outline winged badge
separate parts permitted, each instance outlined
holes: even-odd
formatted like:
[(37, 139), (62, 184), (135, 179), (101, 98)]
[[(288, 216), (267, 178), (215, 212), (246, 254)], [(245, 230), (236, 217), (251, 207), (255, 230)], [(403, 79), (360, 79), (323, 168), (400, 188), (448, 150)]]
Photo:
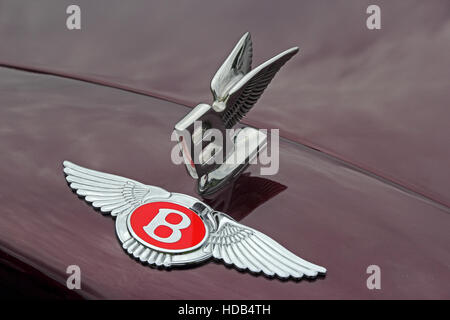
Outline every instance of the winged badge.
[(150, 265), (161, 266), (166, 268), (200, 262), (213, 257), (240, 269), (281, 278), (291, 278), (313, 277), (326, 273), (326, 269), (302, 259), (286, 249), (269, 237), (258, 231), (237, 222), (226, 214), (214, 210), (206, 204), (195, 198), (187, 195), (169, 192), (159, 187), (147, 185), (130, 179), (85, 168), (64, 160), (63, 164), (66, 180), (74, 191), (102, 213), (115, 217), (116, 233), (124, 249), (135, 258)]

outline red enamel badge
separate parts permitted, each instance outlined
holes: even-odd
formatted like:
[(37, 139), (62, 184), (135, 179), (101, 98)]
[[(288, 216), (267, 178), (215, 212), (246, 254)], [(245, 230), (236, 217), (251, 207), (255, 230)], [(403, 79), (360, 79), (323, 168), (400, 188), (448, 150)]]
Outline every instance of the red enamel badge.
[(152, 202), (139, 207), (130, 214), (128, 225), (132, 234), (143, 244), (158, 250), (168, 252), (183, 252), (190, 251), (198, 247), (205, 241), (207, 234), (207, 229), (202, 219), (193, 211), (181, 205), (169, 202)]

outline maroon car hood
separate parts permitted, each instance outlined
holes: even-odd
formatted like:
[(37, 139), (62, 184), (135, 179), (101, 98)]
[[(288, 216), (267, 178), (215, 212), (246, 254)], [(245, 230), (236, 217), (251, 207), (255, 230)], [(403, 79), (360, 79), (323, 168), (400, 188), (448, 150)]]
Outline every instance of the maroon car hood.
[[(450, 298), (447, 284), (449, 280), (450, 222), (447, 208), (322, 153), (285, 139), (280, 142), (280, 171), (276, 176), (258, 177), (276, 189), (264, 198), (238, 203), (239, 196), (224, 199), (215, 204), (246, 224), (269, 235), (303, 258), (328, 267), (327, 276), (313, 281), (281, 281), (238, 271), (214, 262), (186, 269), (166, 271), (152, 268), (136, 262), (124, 252), (115, 235), (114, 220), (95, 211), (71, 192), (64, 178), (61, 162), (66, 159), (90, 168), (117, 174), (173, 191), (194, 195), (194, 182), (185, 172), (183, 167), (172, 164), (170, 154), (173, 144), (169, 139), (173, 125), (189, 110), (184, 106), (120, 90), (73, 80), (0, 68), (0, 153), (1, 199), (0, 249), (27, 263), (62, 285), (66, 282), (66, 268), (70, 265), (80, 265), (82, 277), (80, 294), (89, 298), (216, 299), (407, 298)], [(368, 290), (366, 268), (373, 264), (379, 265), (382, 271), (382, 290)], [(249, 192), (256, 189), (262, 196), (265, 189), (252, 186), (247, 173), (240, 181)], [(258, 167), (252, 167), (254, 177)]]
[(3, 63), (46, 69), (110, 83), (161, 96), (190, 105), (211, 101), (208, 85), (212, 76), (240, 36), (247, 30), (253, 35), (255, 65), (289, 47), (300, 45), (300, 53), (280, 73), (246, 121), (254, 126), (266, 128), (280, 128), (284, 137), (316, 148), (406, 187), (446, 206), (450, 206), (450, 148), (446, 147), (450, 133), (449, 119), (450, 83), (448, 72), (450, 65), (450, 4), (447, 0), (395, 2), (391, 1), (377, 1), (382, 10), (382, 29), (374, 31), (368, 30), (365, 25), (367, 7), (372, 1), (334, 1), (325, 5), (320, 1), (286, 1), (276, 6), (270, 1), (220, 1), (208, 2), (197, 0), (178, 4), (143, 2), (125, 7), (120, 2), (79, 0), (82, 13), (82, 31), (70, 31), (65, 28), (66, 2), (44, 1), (24, 5), (15, 1), (0, 1), (0, 36), (2, 40), (0, 59)]

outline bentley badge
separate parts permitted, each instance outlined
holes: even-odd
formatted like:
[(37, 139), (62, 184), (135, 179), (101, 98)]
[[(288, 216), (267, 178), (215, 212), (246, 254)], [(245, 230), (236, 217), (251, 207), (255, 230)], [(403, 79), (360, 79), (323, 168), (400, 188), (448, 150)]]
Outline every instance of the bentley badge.
[(217, 212), (204, 203), (188, 195), (169, 192), (159, 187), (146, 185), (136, 181), (118, 176), (84, 168), (65, 160), (63, 164), (66, 179), (73, 190), (101, 212), (116, 217), (115, 225), (117, 235), (124, 249), (131, 255), (142, 262), (162, 267), (169, 267), (197, 263), (213, 257), (241, 269), (247, 269), (256, 273), (262, 272), (268, 276), (277, 276), (281, 278), (290, 278), (315, 277), (320, 273), (325, 273), (326, 269), (298, 257), (264, 234), (237, 222), (222, 212)]

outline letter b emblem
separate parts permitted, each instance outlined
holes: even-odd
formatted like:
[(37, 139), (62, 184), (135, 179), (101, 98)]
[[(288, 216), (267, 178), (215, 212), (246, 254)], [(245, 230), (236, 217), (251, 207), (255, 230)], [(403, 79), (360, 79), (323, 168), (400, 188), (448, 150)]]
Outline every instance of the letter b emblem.
[[(188, 216), (184, 213), (180, 211), (171, 209), (159, 209), (158, 213), (151, 221), (148, 225), (144, 227), (144, 231), (151, 237), (159, 241), (166, 243), (172, 243), (176, 242), (180, 240), (182, 235), (180, 230), (189, 227), (191, 222)], [(171, 234), (167, 237), (163, 237), (156, 235), (155, 230), (161, 226), (166, 226), (172, 230)], [(166, 219), (169, 214), (174, 214), (178, 215), (182, 218), (180, 222), (176, 223), (172, 223), (167, 221)]]
[(147, 247), (163, 252), (178, 253), (190, 251), (202, 245), (208, 235), (208, 231), (205, 224), (200, 216), (187, 207), (179, 204), (166, 201), (167, 202), (151, 202), (140, 206), (131, 213), (127, 221), (129, 234)]

